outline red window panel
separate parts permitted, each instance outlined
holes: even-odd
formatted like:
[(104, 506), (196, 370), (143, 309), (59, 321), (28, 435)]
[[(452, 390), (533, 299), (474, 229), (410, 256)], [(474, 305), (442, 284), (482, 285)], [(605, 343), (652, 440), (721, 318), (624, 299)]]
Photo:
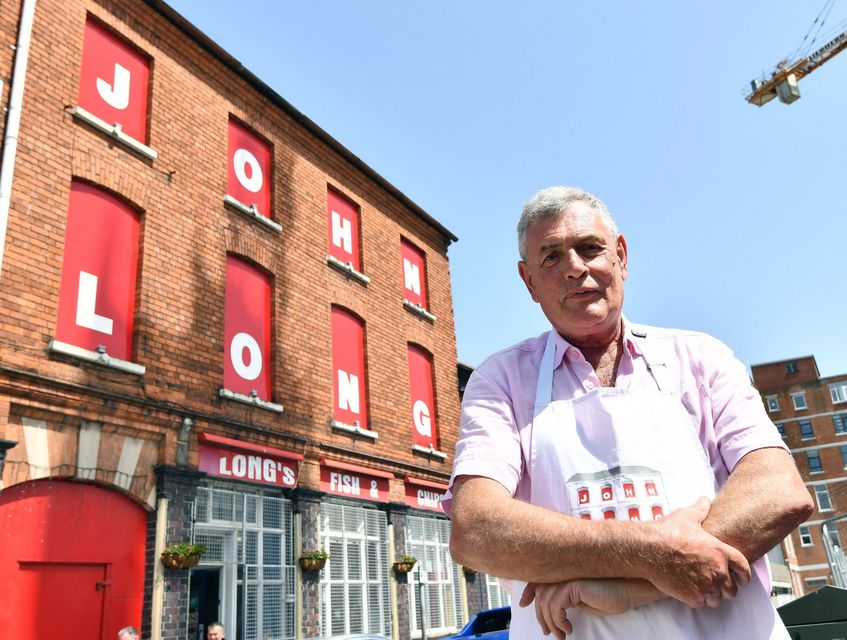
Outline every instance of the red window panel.
[(349, 425), (357, 425), (364, 429), (368, 428), (366, 392), (366, 375), (364, 357), (364, 324), (359, 318), (350, 312), (338, 307), (332, 307), (332, 360), (334, 403), (333, 417), (335, 421)]
[(131, 355), (138, 253), (140, 215), (123, 201), (108, 192), (85, 183), (74, 181), (71, 186), (59, 299), (56, 340), (91, 350), (104, 346), (108, 355), (124, 360), (131, 360)]
[(235, 256), (228, 256), (226, 263), (225, 314), (224, 325), (224, 387), (229, 390), (247, 395), (255, 391), (259, 399), (271, 401), (271, 373), (270, 350), (271, 318), (270, 310), (271, 284), (269, 275), (260, 269)]
[(228, 161), (227, 194), (248, 207), (255, 206), (257, 212), (266, 218), (271, 218), (271, 151), (269, 145), (234, 120), (230, 120), (228, 127)]
[(401, 253), (403, 284), (403, 297), (407, 300), (422, 307), (427, 309), (426, 272), (426, 263), (424, 254), (405, 240), (401, 240)]
[(359, 242), (359, 208), (351, 201), (332, 189), (328, 189), (327, 201), (328, 205), (328, 227), (329, 255), (344, 263), (350, 263), (355, 270), (362, 272)]
[(580, 505), (585, 505), (589, 503), (590, 497), (589, 488), (585, 487), (581, 487), (578, 491), (578, 501)]
[(141, 142), (147, 142), (147, 125), (149, 61), (147, 57), (128, 45), (91, 18), (86, 21), (84, 38), (79, 95), (79, 106), (110, 124), (120, 124), (124, 133)]
[(408, 348), (408, 359), (413, 432), (413, 444), (437, 449), (437, 434), (433, 388), (432, 367), (432, 362), (430, 354), (421, 348), (410, 344)]

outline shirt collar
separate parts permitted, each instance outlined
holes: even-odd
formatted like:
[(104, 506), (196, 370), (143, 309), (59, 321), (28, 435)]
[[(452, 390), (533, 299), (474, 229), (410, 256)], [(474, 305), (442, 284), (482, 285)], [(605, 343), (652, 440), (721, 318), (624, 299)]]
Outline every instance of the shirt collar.
[[(624, 344), (630, 357), (633, 358), (643, 355), (637, 340), (633, 337), (632, 332), (634, 326), (622, 314), (622, 328), (624, 339)], [(555, 371), (561, 365), (565, 354), (568, 350), (573, 349), (578, 350), (578, 348), (569, 343), (555, 328), (551, 328), (554, 334), (555, 352), (553, 367)]]

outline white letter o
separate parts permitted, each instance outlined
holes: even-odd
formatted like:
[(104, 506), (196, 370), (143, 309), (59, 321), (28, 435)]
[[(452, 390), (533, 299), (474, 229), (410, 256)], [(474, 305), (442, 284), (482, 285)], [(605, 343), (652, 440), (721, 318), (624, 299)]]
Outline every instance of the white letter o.
[[(262, 354), (258, 343), (251, 335), (242, 332), (235, 335), (232, 340), (230, 350), (230, 356), (232, 364), (237, 374), (244, 379), (250, 381), (254, 380), (260, 375), (262, 368)], [(249, 351), (249, 364), (244, 363), (243, 352), (245, 348)]]
[[(233, 155), (233, 163), (235, 174), (238, 180), (244, 188), (252, 192), (257, 192), (262, 188), (263, 180), (263, 176), (261, 167), (255, 156), (248, 149), (238, 148)], [(251, 168), (251, 177), (247, 175), (244, 167), (249, 164)]]

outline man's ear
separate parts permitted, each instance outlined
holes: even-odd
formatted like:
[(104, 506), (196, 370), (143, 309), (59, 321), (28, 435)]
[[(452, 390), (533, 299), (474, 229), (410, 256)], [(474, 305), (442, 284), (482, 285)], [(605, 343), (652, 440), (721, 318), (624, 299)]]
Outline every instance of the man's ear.
[(525, 261), (522, 260), (517, 263), (519, 274), (531, 296), (534, 302), (538, 303), (539, 301), (535, 293), (531, 274), (528, 266)]
[(623, 235), (619, 235), (617, 243), (617, 248), (616, 252), (621, 266), (622, 276), (625, 281), (628, 271), (628, 263), (627, 244)]

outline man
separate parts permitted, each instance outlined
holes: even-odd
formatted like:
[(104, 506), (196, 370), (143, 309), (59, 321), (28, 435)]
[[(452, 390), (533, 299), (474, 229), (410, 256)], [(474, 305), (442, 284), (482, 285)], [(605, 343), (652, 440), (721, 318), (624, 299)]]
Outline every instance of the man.
[(207, 631), (207, 640), (224, 640), (225, 634), (225, 629), (223, 625), (219, 622), (214, 622), (208, 626)]
[(550, 333), (524, 341), (489, 358), (474, 372), (465, 391), (460, 435), (446, 508), (453, 521), (451, 552), (456, 561), (512, 581), (513, 617), (510, 636), (522, 640), (573, 634), (574, 638), (789, 638), (769, 600), (769, 578), (764, 554), (811, 514), (812, 501), (743, 366), (722, 343), (704, 334), (634, 325), (622, 313), (628, 264), (627, 245), (604, 204), (590, 193), (569, 187), (554, 187), (540, 192), (525, 206), (518, 227), (521, 279), (552, 325)]
[(118, 631), (117, 636), (118, 640), (139, 640), (139, 635), (137, 629), (133, 626), (127, 626)]

